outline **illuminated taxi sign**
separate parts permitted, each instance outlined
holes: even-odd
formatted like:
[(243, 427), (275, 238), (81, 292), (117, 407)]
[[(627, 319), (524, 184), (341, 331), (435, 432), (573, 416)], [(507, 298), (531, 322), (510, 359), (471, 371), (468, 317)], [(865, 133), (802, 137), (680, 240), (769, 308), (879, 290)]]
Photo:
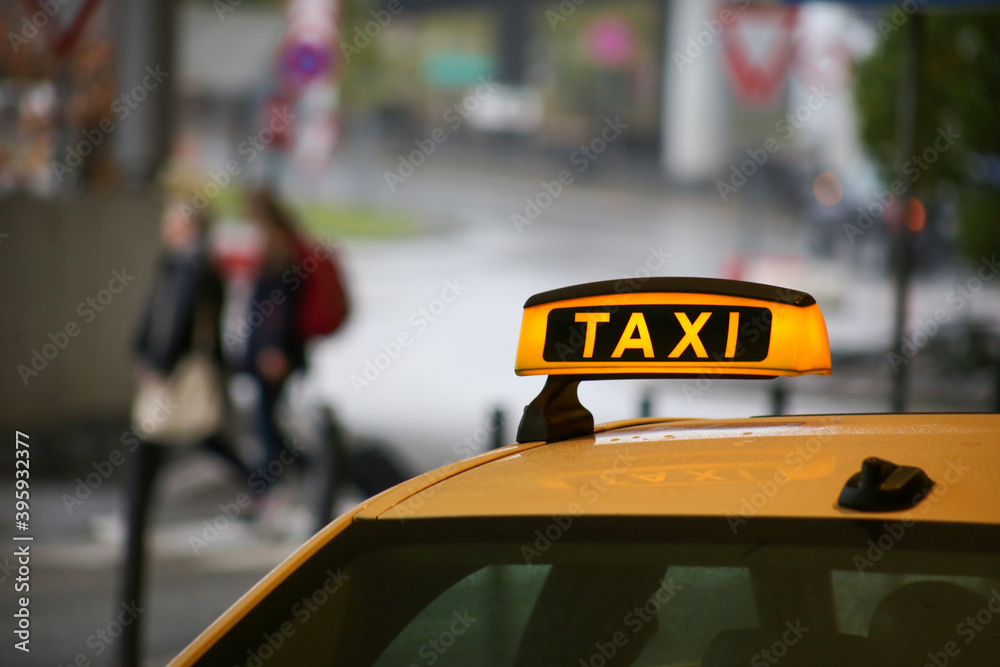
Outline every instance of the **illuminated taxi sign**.
[(543, 358), (547, 362), (673, 361), (725, 360), (762, 361), (768, 356), (771, 314), (767, 308), (701, 305), (650, 305), (608, 306), (597, 308), (555, 308), (548, 312)]
[(807, 293), (759, 284), (715, 279), (677, 278), (652, 278), (643, 282), (641, 291), (623, 291), (627, 283), (616, 281), (585, 284), (535, 295), (525, 305), (515, 371), (520, 375), (639, 376), (712, 374), (751, 377), (766, 377), (830, 373), (830, 355), (824, 319), (814, 299)]

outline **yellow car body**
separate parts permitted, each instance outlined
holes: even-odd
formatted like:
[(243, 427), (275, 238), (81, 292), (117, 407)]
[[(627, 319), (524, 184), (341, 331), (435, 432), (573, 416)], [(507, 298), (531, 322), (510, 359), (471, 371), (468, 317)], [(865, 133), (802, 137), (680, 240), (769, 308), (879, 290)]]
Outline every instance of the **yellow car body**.
[[(364, 502), (322, 530), (260, 582), (170, 664), (175, 665), (466, 665), (678, 665), (914, 665), (995, 665), (1000, 652), (1000, 416), (979, 414), (783, 416), (740, 419), (641, 419), (601, 425), (579, 435), (511, 445), (430, 471)], [(800, 372), (822, 372), (822, 353), (814, 352)], [(543, 329), (545, 317), (525, 312), (528, 326)], [(875, 479), (873, 494), (849, 495)], [(532, 370), (546, 366), (539, 353), (532, 357)]]

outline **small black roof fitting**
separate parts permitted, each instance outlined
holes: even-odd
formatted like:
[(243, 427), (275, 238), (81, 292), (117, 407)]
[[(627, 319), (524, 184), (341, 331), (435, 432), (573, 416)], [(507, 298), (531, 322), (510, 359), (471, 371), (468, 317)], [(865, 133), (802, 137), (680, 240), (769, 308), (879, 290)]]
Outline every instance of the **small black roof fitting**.
[(842, 507), (865, 512), (879, 512), (909, 509), (920, 503), (930, 492), (935, 484), (920, 467), (903, 466), (875, 457), (864, 459), (861, 471), (851, 476), (840, 493), (838, 504)]

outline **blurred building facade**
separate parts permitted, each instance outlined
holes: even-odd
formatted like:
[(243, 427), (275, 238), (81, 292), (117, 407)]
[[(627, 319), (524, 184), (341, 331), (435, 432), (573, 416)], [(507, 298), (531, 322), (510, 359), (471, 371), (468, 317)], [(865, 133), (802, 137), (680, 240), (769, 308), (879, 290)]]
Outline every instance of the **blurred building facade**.
[[(853, 210), (848, 203), (875, 190), (854, 135), (850, 61), (870, 47), (872, 17), (829, 6), (801, 6), (790, 32), (774, 32), (778, 21), (744, 0), (720, 4), (710, 0), (390, 1), (373, 3), (342, 2), (338, 48), (330, 56), (339, 78), (334, 102), (302, 96), (292, 113), (302, 119), (314, 108), (339, 110), (325, 141), (353, 143), (379, 160), (402, 154), (439, 129), (446, 131), (450, 147), (503, 147), (533, 155), (565, 155), (592, 141), (611, 118), (628, 126), (614, 151), (659, 162), (664, 177), (723, 198), (731, 187), (750, 205), (776, 194), (812, 205), (814, 178), (825, 169), (844, 174), (844, 216)], [(251, 162), (240, 149), (262, 129), (284, 73), (280, 61), (287, 26), (283, 3), (192, 0), (104, 0), (66, 4), (56, 17), (32, 11), (28, 3), (4, 3), (0, 17), (12, 48), (0, 51), (0, 223), (10, 238), (0, 239), (0, 254), (28, 253), (17, 262), (0, 260), (0, 276), (17, 287), (8, 297), (10, 310), (37, 313), (0, 327), (4, 395), (10, 395), (0, 422), (27, 416), (125, 413), (130, 389), (129, 362), (124, 342), (136, 315), (135, 308), (109, 309), (86, 334), (105, 343), (100, 354), (83, 353), (61, 373), (68, 392), (98, 375), (109, 378), (104, 390), (53, 402), (48, 391), (31, 392), (17, 369), (60, 323), (76, 317), (72, 309), (109, 270), (135, 266), (139, 285), (147, 278), (155, 248), (156, 196), (165, 170), (179, 177), (180, 193), (189, 196), (226, 188), (215, 175), (236, 159), (243, 178), (321, 173), (324, 165), (306, 161), (302, 171), (296, 145), (315, 143), (315, 134), (300, 132), (270, 143), (266, 157)], [(770, 100), (748, 104), (734, 85), (732, 51), (725, 40), (740, 35), (746, 62), (760, 68), (774, 49), (786, 52)]]

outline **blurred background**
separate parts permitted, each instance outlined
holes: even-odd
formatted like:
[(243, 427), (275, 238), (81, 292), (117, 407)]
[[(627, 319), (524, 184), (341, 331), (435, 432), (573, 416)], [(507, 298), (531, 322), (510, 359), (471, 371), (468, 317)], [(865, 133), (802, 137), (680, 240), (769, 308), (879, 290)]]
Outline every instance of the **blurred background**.
[[(1000, 138), (995, 121), (1000, 95), (1000, 16), (989, 2), (766, 2), (694, 0), (2, 0), (0, 21), (0, 425), (31, 436), (33, 652), (0, 646), (2, 664), (119, 664), (125, 493), (134, 441), (129, 411), (135, 386), (133, 338), (156, 273), (161, 210), (169, 198), (211, 215), (208, 250), (225, 283), (222, 335), (237, 333), (258, 306), (250, 287), (265, 241), (244, 204), (246, 192), (265, 185), (278, 194), (304, 234), (336, 251), (351, 306), (350, 318), (334, 334), (307, 340), (304, 365), (285, 385), (279, 408), (284, 432), (306, 452), (303, 465), (279, 479), (264, 505), (219, 457), (196, 448), (172, 452), (155, 488), (142, 631), (143, 664), (162, 665), (312, 532), (316, 489), (307, 469), (323, 460), (333, 424), (351, 457), (367, 453), (385, 478), (409, 476), (512, 440), (522, 407), (541, 389), (541, 378), (516, 378), (512, 371), (522, 304), (533, 293), (592, 280), (623, 279), (636, 288), (649, 276), (706, 276), (771, 283), (813, 293), (827, 318), (834, 375), (768, 382), (693, 380), (589, 384), (580, 394), (599, 422), (637, 416), (738, 416), (827, 412), (996, 411), (1000, 406)], [(246, 424), (255, 409), (254, 385), (234, 372), (228, 388), (238, 412), (234, 450), (248, 462), (261, 447)], [(1, 610), (13, 609), (12, 546), (0, 554)], [(347, 483), (334, 501), (337, 512), (364, 498), (369, 485)], [(255, 506), (218, 519), (241, 491), (254, 497)], [(12, 488), (14, 465), (3, 465), (0, 484)], [(13, 509), (2, 512), (7, 534), (14, 534)]]

